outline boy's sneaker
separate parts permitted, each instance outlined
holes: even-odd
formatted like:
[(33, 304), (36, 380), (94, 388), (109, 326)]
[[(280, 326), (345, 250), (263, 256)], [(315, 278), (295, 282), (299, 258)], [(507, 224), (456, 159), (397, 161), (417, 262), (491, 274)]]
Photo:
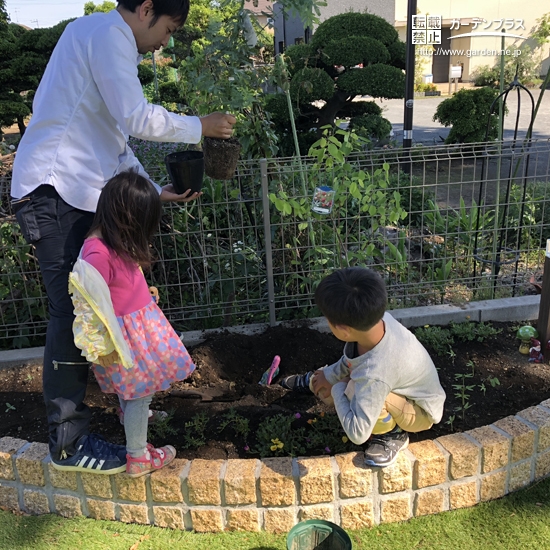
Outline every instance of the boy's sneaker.
[(302, 375), (292, 375), (284, 378), (279, 383), (283, 388), (300, 393), (309, 394), (314, 395), (309, 386), (310, 381), (314, 371), (310, 371)]
[(151, 472), (155, 471), (171, 463), (176, 458), (176, 451), (174, 447), (169, 445), (159, 448), (154, 448), (151, 444), (147, 444), (145, 454), (138, 458), (133, 458), (129, 455), (127, 455), (127, 460), (126, 471), (129, 476), (133, 478), (139, 477)]
[(368, 446), (365, 451), (365, 464), (369, 466), (380, 467), (385, 467), (391, 465), (397, 460), (398, 452), (408, 447), (409, 441), (409, 435), (398, 427), (396, 427), (388, 433), (377, 435), (372, 435), (368, 442)]
[[(157, 410), (153, 410), (149, 409), (148, 414), (148, 425), (156, 424), (156, 423), (160, 422), (168, 417), (168, 413), (164, 411)], [(120, 407), (118, 413), (119, 420), (121, 425), (124, 425), (124, 413)]]
[(60, 460), (54, 460), (52, 457), (52, 465), (55, 469), (63, 471), (76, 471), (109, 475), (124, 472), (126, 469), (126, 451), (124, 446), (108, 443), (103, 437), (96, 434), (83, 435), (77, 442), (76, 447), (77, 450), (75, 454)]

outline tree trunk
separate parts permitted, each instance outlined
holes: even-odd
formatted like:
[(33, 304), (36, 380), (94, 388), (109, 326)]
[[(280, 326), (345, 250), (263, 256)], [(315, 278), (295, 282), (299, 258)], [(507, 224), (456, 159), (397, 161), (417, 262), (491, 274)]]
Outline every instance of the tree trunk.
[(24, 135), (26, 128), (24, 121), (24, 117), (22, 116), (18, 116), (17, 119), (17, 123), (21, 138)]
[(354, 96), (350, 97), (348, 93), (337, 90), (333, 96), (320, 111), (318, 125), (318, 133), (322, 134), (321, 128), (324, 126), (329, 125), (333, 126), (337, 114), (348, 102), (352, 100)]

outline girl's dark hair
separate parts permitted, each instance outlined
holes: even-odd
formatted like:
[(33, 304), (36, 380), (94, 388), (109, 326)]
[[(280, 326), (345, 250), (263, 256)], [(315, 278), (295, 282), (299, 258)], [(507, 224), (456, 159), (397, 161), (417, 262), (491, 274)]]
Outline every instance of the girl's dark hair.
[(322, 313), (332, 325), (344, 325), (362, 331), (368, 330), (377, 324), (383, 316), (387, 306), (387, 295), (384, 281), (377, 272), (361, 267), (352, 267), (338, 270), (324, 278), (319, 284), (315, 293), (315, 300)]
[[(154, 17), (151, 22), (150, 27), (154, 26), (160, 16), (167, 15), (175, 20), (179, 22), (180, 26), (184, 24), (188, 16), (190, 5), (189, 0), (153, 0)], [(143, 4), (144, 0), (118, 0), (118, 5), (134, 13), (136, 9)]]
[(136, 262), (143, 267), (149, 267), (152, 261), (150, 242), (159, 225), (162, 211), (159, 193), (150, 181), (135, 171), (131, 170), (122, 172), (110, 179), (102, 190), (98, 203), (95, 217), (88, 235), (96, 230), (100, 230), (104, 241), (118, 255), (126, 260)]

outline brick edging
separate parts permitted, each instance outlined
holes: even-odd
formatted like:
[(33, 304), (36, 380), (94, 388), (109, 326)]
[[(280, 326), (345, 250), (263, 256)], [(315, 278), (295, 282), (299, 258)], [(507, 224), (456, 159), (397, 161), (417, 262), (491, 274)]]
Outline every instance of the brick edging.
[(328, 457), (271, 458), (262, 459), (194, 460), (178, 459), (162, 470), (137, 479), (130, 478), (124, 473), (111, 476), (58, 471), (52, 468), (47, 445), (9, 437), (0, 438), (0, 507), (35, 514), (55, 513), (65, 517), (87, 516), (91, 518), (207, 532), (230, 530), (286, 532), (300, 520), (318, 518), (334, 521), (346, 529), (357, 529), (470, 506), (506, 495), (550, 475), (550, 400), (481, 428), (411, 444), (394, 465), (384, 469), (366, 467), (362, 462), (362, 453), (350, 453)]

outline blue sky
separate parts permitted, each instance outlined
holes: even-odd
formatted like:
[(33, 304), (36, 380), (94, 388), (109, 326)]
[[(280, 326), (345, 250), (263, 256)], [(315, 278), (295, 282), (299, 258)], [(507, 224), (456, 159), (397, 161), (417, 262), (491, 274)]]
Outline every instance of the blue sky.
[[(39, 27), (51, 27), (63, 20), (84, 15), (83, 11), (86, 0), (7, 0), (6, 6), (11, 22), (18, 23), (34, 28)], [(102, 2), (98, 0), (96, 4)]]

